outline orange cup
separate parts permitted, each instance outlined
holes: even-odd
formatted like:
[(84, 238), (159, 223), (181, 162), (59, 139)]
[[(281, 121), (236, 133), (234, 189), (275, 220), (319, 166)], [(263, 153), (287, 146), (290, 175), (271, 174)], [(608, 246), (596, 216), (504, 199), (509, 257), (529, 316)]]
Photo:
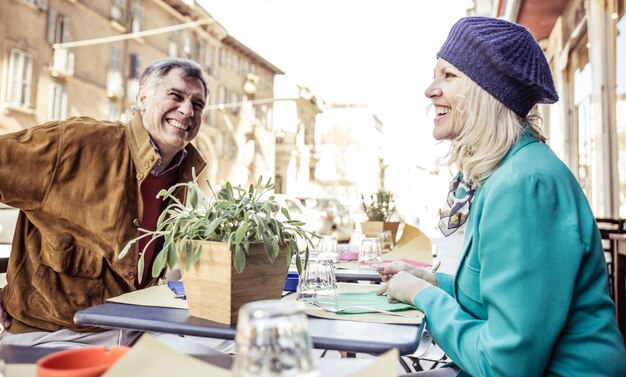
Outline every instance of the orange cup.
[(114, 363), (129, 350), (129, 347), (119, 346), (110, 347), (108, 350), (104, 347), (90, 347), (57, 352), (46, 356), (36, 362), (37, 377), (96, 377), (100, 376)]

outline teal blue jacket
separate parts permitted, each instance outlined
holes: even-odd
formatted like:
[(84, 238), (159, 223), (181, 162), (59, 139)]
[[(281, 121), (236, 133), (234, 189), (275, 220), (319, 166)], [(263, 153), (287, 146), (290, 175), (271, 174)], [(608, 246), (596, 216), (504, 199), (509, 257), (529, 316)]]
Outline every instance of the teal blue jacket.
[(525, 135), (507, 154), (501, 165), (476, 193), (471, 208), (466, 230), (463, 253), (455, 276), (437, 273), (438, 287), (430, 287), (415, 295), (413, 304), (425, 312), (430, 333), (436, 342), (465, 373), (474, 376), (568, 376), (626, 376), (626, 351), (615, 321), (615, 307), (608, 294), (607, 273), (599, 232), (585, 196), (573, 175), (548, 147), (533, 137)]

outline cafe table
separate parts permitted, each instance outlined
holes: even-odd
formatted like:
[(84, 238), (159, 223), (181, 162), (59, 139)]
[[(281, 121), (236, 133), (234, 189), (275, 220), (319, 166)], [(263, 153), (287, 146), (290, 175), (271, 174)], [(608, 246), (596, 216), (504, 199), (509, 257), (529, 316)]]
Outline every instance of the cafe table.
[[(235, 339), (236, 325), (227, 325), (191, 316), (187, 309), (147, 305), (141, 305), (113, 302), (102, 304), (78, 311), (74, 317), (74, 322), (79, 325), (92, 326), (114, 329), (128, 329), (231, 340)], [(424, 324), (423, 319), (414, 324), (380, 323), (309, 317), (309, 330), (314, 348), (344, 352), (377, 355), (394, 348), (398, 349), (400, 355), (406, 355), (414, 352), (423, 330)]]
[[(0, 376), (4, 374), (7, 377), (17, 376), (21, 377), (36, 376), (35, 364), (40, 358), (56, 352), (63, 351), (63, 349), (51, 347), (33, 347), (13, 345), (0, 345), (0, 359), (4, 361), (5, 365), (0, 368)], [(353, 375), (351, 374), (363, 368), (369, 368), (373, 363), (375, 359), (340, 359), (324, 358), (316, 360), (316, 364), (320, 372), (322, 377), (327, 376), (339, 377)], [(214, 366), (226, 369), (230, 369), (234, 360), (233, 356), (225, 355), (195, 355), (189, 355)], [(184, 366), (179, 370), (184, 373)]]

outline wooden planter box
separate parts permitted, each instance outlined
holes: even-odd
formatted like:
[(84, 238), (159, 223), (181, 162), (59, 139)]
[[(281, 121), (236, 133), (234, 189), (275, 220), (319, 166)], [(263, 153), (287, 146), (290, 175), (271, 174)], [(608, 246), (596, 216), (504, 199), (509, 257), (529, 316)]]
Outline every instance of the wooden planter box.
[(388, 230), (392, 232), (392, 239), (395, 245), (398, 228), (400, 223), (398, 222), (369, 221), (361, 223), (361, 228), (363, 233), (365, 237), (378, 237), (378, 233)]
[(182, 274), (190, 315), (209, 320), (230, 325), (237, 322), (238, 311), (241, 306), (249, 302), (268, 299), (280, 299), (289, 267), (286, 263), (285, 248), (282, 248), (274, 264), (270, 262), (263, 248), (263, 243), (254, 243), (250, 245), (246, 266), (242, 273), (236, 272), (232, 258), (232, 253), (226, 248), (226, 243), (207, 241), (193, 241), (192, 250), (195, 250), (198, 243), (202, 244), (201, 256), (198, 264), (191, 265), (189, 271), (186, 270), (184, 253), (180, 253), (180, 262)]

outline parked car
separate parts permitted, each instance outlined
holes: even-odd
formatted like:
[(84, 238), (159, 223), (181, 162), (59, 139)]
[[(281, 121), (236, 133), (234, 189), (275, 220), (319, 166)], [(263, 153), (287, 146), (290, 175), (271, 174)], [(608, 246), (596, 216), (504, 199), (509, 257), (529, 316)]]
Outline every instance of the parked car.
[(339, 242), (345, 242), (349, 241), (354, 229), (354, 224), (349, 210), (341, 204), (339, 200), (335, 198), (324, 198), (300, 197), (300, 201), (310, 212), (312, 217), (316, 219), (317, 225), (317, 233), (321, 235), (334, 235)]

